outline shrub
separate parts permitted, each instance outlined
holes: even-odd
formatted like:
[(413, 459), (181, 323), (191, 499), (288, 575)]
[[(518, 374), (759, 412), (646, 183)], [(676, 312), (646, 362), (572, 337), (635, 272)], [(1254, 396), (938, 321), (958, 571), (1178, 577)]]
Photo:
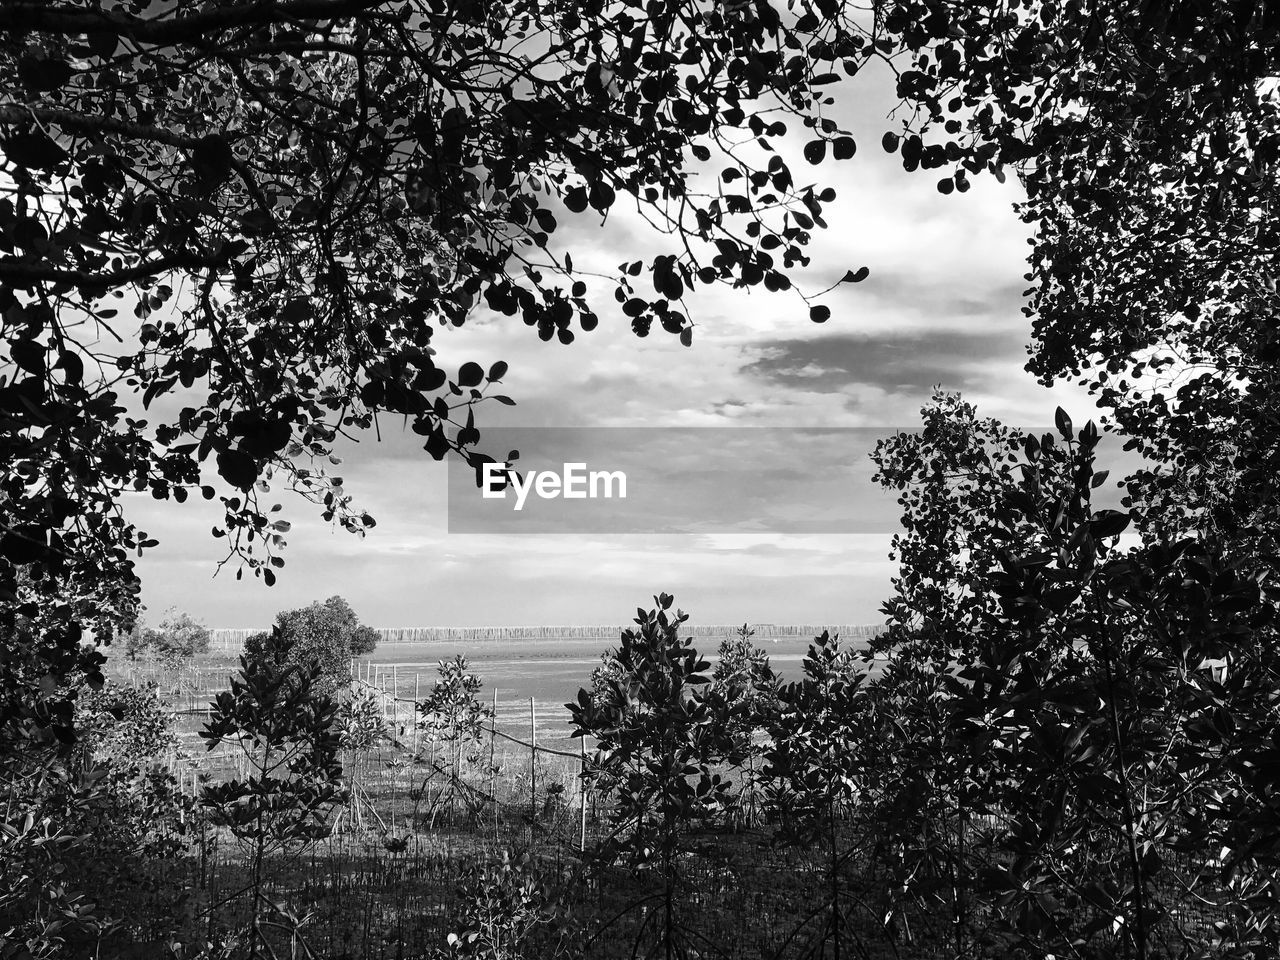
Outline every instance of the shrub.
[(767, 765), (763, 773), (771, 808), (781, 825), (777, 840), (783, 843), (816, 847), (824, 852), (824, 896), (817, 909), (799, 924), (793, 936), (823, 912), (827, 917), (815, 946), (831, 943), (838, 957), (842, 946), (858, 936), (847, 916), (850, 896), (843, 879), (857, 846), (846, 841), (843, 828), (863, 785), (863, 769), (858, 747), (864, 738), (860, 725), (865, 715), (864, 674), (851, 669), (851, 657), (835, 638), (824, 631), (811, 645), (803, 663), (804, 678), (780, 688), (778, 713), (770, 729), (771, 745), (766, 754)]
[(281, 923), (263, 918), (263, 905), (287, 921), (288, 915), (264, 893), (263, 866), (267, 855), (301, 849), (331, 833), (330, 813), (346, 799), (339, 759), (340, 738), (336, 728), (337, 704), (320, 690), (322, 675), (318, 666), (306, 671), (291, 665), (279, 666), (270, 658), (263, 662), (241, 657), (239, 675), (232, 678), (230, 690), (219, 694), (211, 705), (210, 719), (200, 734), (211, 750), (225, 742), (243, 749), (252, 768), (248, 777), (205, 787), (200, 798), (213, 823), (227, 827), (249, 856), (252, 871), (250, 940), (253, 945), (266, 942), (264, 927), (282, 927)]
[(141, 653), (148, 652), (158, 660), (166, 669), (175, 670), (197, 655), (208, 652), (210, 636), (209, 629), (188, 614), (171, 608), (157, 628), (143, 628), (138, 624), (124, 636), (124, 651), (130, 660), (136, 660)]
[(624, 678), (615, 684), (617, 699), (598, 705), (584, 688), (569, 705), (575, 736), (592, 736), (598, 744), (585, 776), (596, 788), (613, 802), (612, 833), (600, 852), (607, 861), (622, 859), (643, 871), (656, 871), (661, 883), (660, 945), (668, 959), (682, 950), (692, 931), (677, 913), (685, 885), (678, 865), (691, 830), (724, 808), (729, 784), (711, 769), (723, 756), (723, 736), (717, 732), (705, 699), (709, 665), (693, 646), (691, 638), (680, 638), (679, 629), (689, 616), (681, 611), (668, 615), (674, 598), (666, 594), (655, 597), (656, 610), (637, 610), (636, 629), (623, 631), (616, 658)]
[(9, 787), (5, 818), (0, 823), (0, 956), (52, 957), (73, 954), (103, 937), (151, 924), (171, 933), (182, 892), (160, 882), (165, 862), (183, 850), (194, 806), (158, 759), (176, 744), (170, 720), (152, 686), (136, 689), (107, 686), (102, 691), (80, 690), (75, 721), (82, 737), (75, 747), (9, 757), (5, 767)]
[(374, 651), (378, 637), (376, 631), (361, 624), (349, 604), (340, 596), (334, 596), (325, 601), (278, 614), (273, 633), (259, 632), (247, 637), (244, 653), (251, 660), (270, 661), (278, 666), (296, 666), (306, 670), (317, 667), (319, 672), (315, 687), (316, 693), (331, 694), (350, 679), (350, 661), (353, 656), (364, 655)]
[(551, 871), (539, 867), (527, 852), (504, 850), (499, 861), (469, 872), (458, 888), (463, 907), (459, 925), (447, 938), (449, 950), (443, 955), (478, 960), (521, 960), (552, 955), (548, 941), (565, 913), (558, 897), (557, 878)]
[(417, 724), (433, 747), (432, 768), (418, 791), (418, 806), (435, 774), (444, 775), (447, 786), (434, 800), (433, 810), (446, 800), (452, 805), (460, 797), (475, 814), (482, 799), (468, 788), (466, 772), (480, 760), (479, 747), (485, 735), (485, 728), (493, 719), (492, 708), (478, 699), (483, 680), (472, 672), (466, 657), (456, 656), (450, 660), (438, 661), (439, 676), (425, 699), (415, 704)]

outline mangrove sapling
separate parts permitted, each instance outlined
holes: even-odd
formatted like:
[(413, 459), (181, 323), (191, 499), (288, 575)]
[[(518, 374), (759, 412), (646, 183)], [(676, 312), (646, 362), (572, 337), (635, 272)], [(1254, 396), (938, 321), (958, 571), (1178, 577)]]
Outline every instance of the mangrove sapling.
[(760, 776), (760, 766), (765, 750), (765, 740), (761, 738), (776, 717), (779, 706), (778, 693), (779, 681), (771, 667), (767, 653), (751, 641), (755, 633), (745, 622), (735, 634), (721, 641), (707, 698), (709, 706), (715, 715), (715, 726), (725, 737), (726, 760), (739, 772), (738, 789), (728, 810), (729, 821), (735, 828), (756, 824), (763, 814), (763, 789)]
[(564, 877), (541, 865), (528, 852), (505, 849), (497, 862), (468, 871), (458, 889), (463, 906), (459, 924), (447, 937), (449, 949), (440, 956), (466, 958), (470, 960), (539, 960), (560, 952), (553, 936), (567, 915), (563, 894)]
[[(581, 689), (576, 702), (568, 704), (576, 736), (592, 736), (598, 747), (584, 774), (594, 790), (612, 801), (611, 831), (598, 852), (605, 862), (623, 861), (644, 872), (656, 872), (662, 889), (630, 904), (624, 913), (656, 901), (659, 908), (643, 920), (632, 950), (637, 956), (651, 924), (657, 941), (651, 945), (667, 960), (690, 955), (689, 945), (695, 941), (714, 952), (720, 949), (682, 919), (678, 910), (685, 884), (679, 863), (694, 829), (724, 808), (730, 785), (711, 769), (722, 758), (723, 737), (715, 730), (705, 694), (709, 665), (678, 631), (689, 616), (678, 610), (669, 615), (674, 598), (661, 593), (653, 611), (637, 610), (636, 628), (624, 631), (615, 657), (619, 670), (609, 682), (609, 696), (597, 698)], [(597, 938), (606, 930), (611, 920), (596, 931)]]
[(467, 780), (466, 771), (480, 762), (483, 752), (480, 747), (494, 718), (492, 709), (478, 698), (483, 680), (471, 671), (467, 659), (459, 654), (450, 660), (439, 661), (437, 666), (439, 677), (424, 700), (415, 703), (416, 720), (432, 750), (431, 760), (427, 761), (428, 771), (416, 793), (414, 816), (418, 817), (421, 802), (435, 776), (443, 777), (444, 782), (430, 803), (430, 821), (433, 826), (436, 814), (446, 803), (451, 810), (461, 801), (474, 817), (489, 798)]
[(364, 824), (364, 806), (372, 810), (363, 784), (370, 752), (390, 734), (380, 704), (368, 691), (356, 687), (340, 705), (335, 720), (341, 746), (346, 755), (346, 770), (348, 782), (349, 802), (340, 814), (334, 829), (340, 828), (344, 819), (349, 817), (353, 827), (360, 829)]
[(862, 847), (845, 839), (844, 823), (860, 794), (864, 761), (856, 746), (863, 735), (867, 700), (863, 686), (867, 676), (848, 652), (841, 649), (838, 638), (824, 631), (811, 645), (803, 663), (804, 677), (779, 689), (779, 709), (770, 731), (771, 745), (766, 754), (767, 763), (762, 775), (767, 782), (770, 807), (779, 823), (777, 842), (800, 846), (815, 847), (824, 851), (824, 897), (817, 907), (796, 925), (783, 947), (801, 935), (819, 916), (825, 915), (823, 926), (805, 952), (825, 956), (829, 944), (835, 960), (841, 960), (846, 944), (868, 956), (857, 926), (847, 920), (847, 902), (864, 905), (843, 880), (848, 864)]
[[(249, 938), (251, 957), (273, 952), (263, 928), (283, 929), (297, 945), (300, 921), (266, 895), (264, 867), (269, 855), (298, 851), (331, 834), (330, 815), (346, 798), (339, 755), (341, 741), (335, 726), (337, 705), (327, 696), (316, 693), (316, 684), (323, 681), (320, 670), (304, 671), (293, 665), (278, 666), (271, 658), (240, 658), (240, 673), (231, 679), (230, 690), (219, 694), (211, 704), (209, 720), (200, 734), (211, 750), (225, 742), (241, 748), (248, 770), (246, 777), (203, 787), (200, 803), (209, 810), (210, 823), (227, 827), (248, 855), (251, 881), (239, 894), (251, 895)], [(273, 911), (276, 919), (265, 919), (263, 906)]]

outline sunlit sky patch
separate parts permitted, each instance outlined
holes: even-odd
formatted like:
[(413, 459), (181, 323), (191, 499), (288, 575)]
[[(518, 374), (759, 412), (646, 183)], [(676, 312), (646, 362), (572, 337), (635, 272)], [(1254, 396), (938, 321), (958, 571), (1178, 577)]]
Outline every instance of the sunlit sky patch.
[[(908, 174), (878, 147), (894, 102), (887, 79), (868, 70), (839, 102), (837, 117), (860, 144), (854, 159), (814, 171), (840, 193), (824, 214), (831, 227), (815, 239), (811, 270), (798, 278), (806, 291), (822, 290), (851, 269), (870, 267), (869, 280), (840, 286), (822, 300), (833, 312), (827, 324), (813, 325), (799, 297), (717, 288), (696, 292), (687, 303), (697, 327), (691, 349), (659, 331), (639, 340), (607, 292), (595, 297), (602, 324), (569, 346), (543, 342), (519, 321), (480, 313), (471, 324), (436, 337), (443, 366), (504, 360), (511, 365), (503, 384), (518, 406), (483, 405), (476, 414), (481, 426), (724, 427), (911, 427), (935, 384), (961, 391), (982, 413), (1019, 425), (1047, 424), (1059, 403), (1080, 423), (1096, 412), (1084, 391), (1066, 384), (1044, 389), (1022, 370), (1030, 324), (1021, 313), (1028, 234), (1013, 212), (1018, 187), (979, 177), (970, 192), (941, 197), (928, 173)], [(384, 419), (380, 443), (371, 435), (342, 448), (344, 485), (378, 521), (363, 540), (329, 527), (308, 503), (284, 500), (292, 528), (279, 581), (271, 588), (228, 567), (214, 577), (220, 544), (209, 535), (220, 513), (207, 503), (167, 504), (130, 496), (127, 516), (162, 542), (142, 560), (143, 597), (153, 621), (174, 605), (217, 627), (263, 626), (282, 610), (340, 593), (373, 626), (619, 623), (657, 591), (670, 591), (697, 622), (874, 623), (892, 575), (886, 532), (833, 534), (501, 535), (447, 533), (445, 469), (420, 450), (420, 439)], [(656, 236), (635, 214), (622, 212), (602, 227), (582, 218), (563, 233), (578, 266), (612, 272), (619, 263), (668, 251), (671, 240)], [(786, 150), (797, 178), (812, 170), (798, 157), (802, 134)], [(848, 498), (870, 497), (866, 482), (850, 476)]]

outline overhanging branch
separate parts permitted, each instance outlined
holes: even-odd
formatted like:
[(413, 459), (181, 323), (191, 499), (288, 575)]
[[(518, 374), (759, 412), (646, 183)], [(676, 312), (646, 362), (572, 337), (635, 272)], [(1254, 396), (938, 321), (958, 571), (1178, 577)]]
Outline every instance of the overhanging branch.
[(293, 22), (297, 20), (333, 20), (368, 10), (384, 4), (385, 0), (293, 0), (289, 2), (256, 1), (213, 5), (200, 12), (183, 17), (144, 19), (108, 12), (37, 2), (6, 3), (0, 6), (0, 32), (42, 32), (69, 35), (106, 33), (128, 38), (140, 44), (159, 45), (188, 42), (203, 45), (210, 33), (231, 28)]

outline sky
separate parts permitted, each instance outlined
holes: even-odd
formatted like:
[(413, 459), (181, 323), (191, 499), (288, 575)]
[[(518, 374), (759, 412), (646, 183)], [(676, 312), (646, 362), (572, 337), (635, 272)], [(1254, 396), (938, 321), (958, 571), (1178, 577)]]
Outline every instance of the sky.
[[(504, 428), (613, 428), (620, 436), (679, 428), (768, 428), (775, 438), (794, 428), (856, 428), (862, 438), (914, 426), (935, 384), (960, 392), (984, 414), (1020, 426), (1047, 426), (1059, 404), (1079, 423), (1097, 414), (1084, 390), (1066, 383), (1044, 388), (1022, 369), (1031, 326), (1021, 312), (1028, 233), (1013, 211), (1019, 188), (979, 176), (967, 194), (939, 195), (929, 172), (909, 174), (879, 147), (882, 132), (898, 128), (888, 78), (869, 72), (837, 90), (833, 116), (854, 134), (860, 148), (852, 160), (810, 168), (799, 156), (803, 135), (783, 147), (798, 180), (808, 172), (839, 191), (810, 250), (814, 263), (796, 278), (806, 291), (822, 291), (850, 269), (870, 268), (866, 282), (841, 285), (821, 299), (833, 312), (826, 324), (811, 323), (805, 303), (792, 295), (714, 287), (687, 298), (696, 329), (690, 349), (659, 330), (637, 339), (607, 290), (594, 296), (601, 325), (568, 346), (540, 341), (520, 320), (479, 313), (461, 329), (441, 329), (433, 344), (445, 369), (469, 360), (510, 364), (502, 386), (517, 406), (481, 405), (478, 425)], [(384, 421), (380, 443), (372, 435), (342, 448), (344, 486), (378, 523), (363, 539), (331, 527), (303, 500), (283, 500), (292, 528), (276, 586), (217, 567), (219, 544), (209, 533), (221, 515), (201, 500), (178, 505), (130, 495), (125, 515), (161, 542), (139, 564), (148, 619), (154, 623), (172, 606), (191, 613), (212, 628), (267, 625), (278, 612), (338, 594), (371, 626), (618, 624), (663, 590), (698, 623), (875, 623), (895, 569), (888, 558), (894, 503), (869, 485), (868, 445), (835, 458), (860, 462), (808, 497), (848, 498), (856, 513), (882, 519), (862, 529), (841, 522), (832, 534), (809, 522), (804, 529), (754, 529), (740, 522), (676, 533), (562, 532), (450, 532), (447, 469), (422, 451), (419, 438)], [(668, 251), (672, 242), (618, 206), (603, 226), (584, 215), (556, 231), (579, 267), (612, 272), (619, 263)], [(788, 460), (775, 443), (764, 460), (715, 443), (699, 450), (711, 469), (761, 472)], [(836, 507), (840, 499), (817, 499), (805, 505), (810, 519)], [(673, 456), (667, 446), (653, 443), (653, 460)]]

